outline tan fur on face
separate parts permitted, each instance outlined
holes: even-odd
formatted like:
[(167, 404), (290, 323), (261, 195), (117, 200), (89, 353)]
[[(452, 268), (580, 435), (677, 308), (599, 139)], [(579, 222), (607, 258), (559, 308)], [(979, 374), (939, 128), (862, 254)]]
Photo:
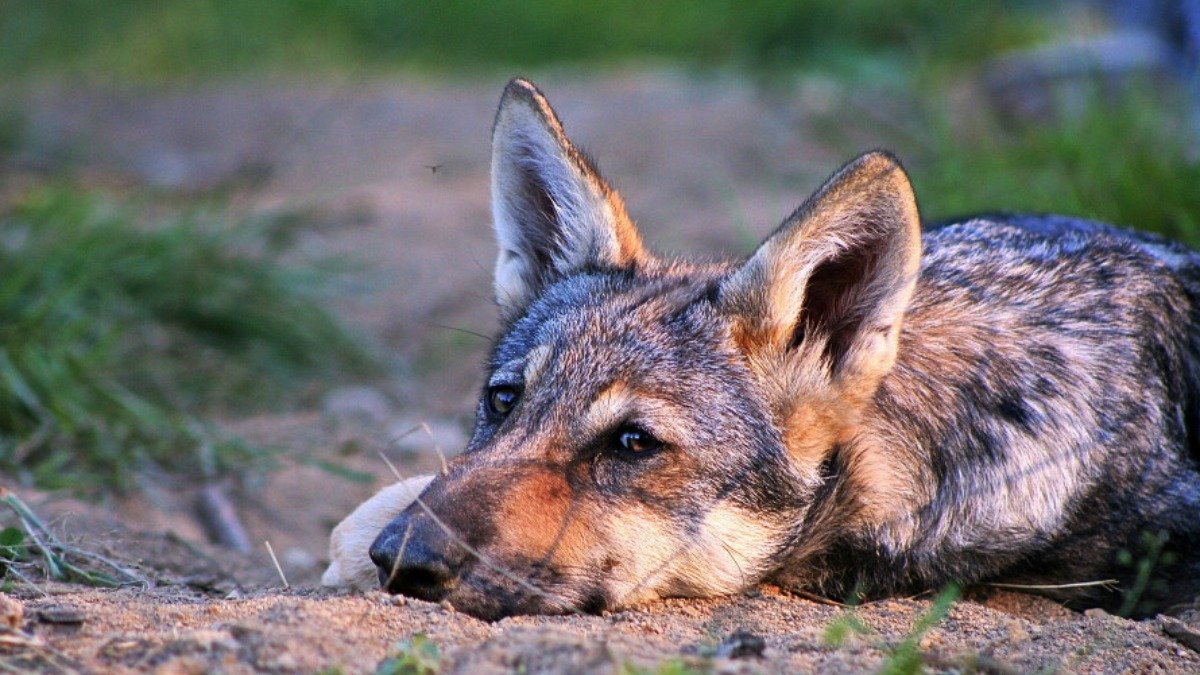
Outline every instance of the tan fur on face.
[(526, 359), (525, 366), (523, 372), (524, 388), (527, 392), (533, 389), (549, 361), (553, 348), (549, 345), (541, 345), (530, 351)]
[(358, 507), (337, 526), (331, 534), (329, 551), (330, 563), (322, 577), (322, 586), (360, 590), (378, 589), (379, 583), (376, 567), (370, 559), (368, 552), (371, 545), (385, 527), (414, 501), (433, 479), (432, 474), (407, 479), (384, 488)]
[(501, 560), (514, 560), (543, 563), (549, 566), (581, 567), (587, 564), (589, 554), (598, 548), (595, 534), (589, 526), (598, 515), (582, 512), (586, 507), (576, 497), (563, 472), (548, 469), (523, 472), (509, 480), (505, 495), (493, 520), (500, 525), (499, 541), (495, 548)]
[(748, 353), (748, 363), (763, 387), (774, 416), (783, 432), (785, 444), (803, 475), (815, 476), (816, 468), (836, 444), (852, 437), (861, 414), (863, 401), (831, 377), (822, 356), (825, 342), (816, 335), (811, 342), (799, 350), (785, 350), (772, 346)]
[(635, 404), (635, 394), (624, 382), (614, 382), (600, 392), (592, 402), (584, 415), (584, 421), (581, 427), (582, 434), (594, 434), (623, 420), (630, 412)]

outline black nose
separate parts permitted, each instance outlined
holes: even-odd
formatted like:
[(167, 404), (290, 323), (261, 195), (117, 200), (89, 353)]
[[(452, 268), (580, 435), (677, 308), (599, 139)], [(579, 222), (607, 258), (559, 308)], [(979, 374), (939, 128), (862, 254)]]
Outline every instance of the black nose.
[(387, 526), (371, 546), (369, 554), (378, 571), (381, 586), (389, 592), (436, 602), (445, 597), (456, 583), (466, 557), (464, 549), (425, 513), (412, 515), (402, 514)]

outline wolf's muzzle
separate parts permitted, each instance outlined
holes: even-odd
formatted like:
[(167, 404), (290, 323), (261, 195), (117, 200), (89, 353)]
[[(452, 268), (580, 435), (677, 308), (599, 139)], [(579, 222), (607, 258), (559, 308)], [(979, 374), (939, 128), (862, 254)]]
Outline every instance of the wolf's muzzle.
[(385, 528), (370, 547), (369, 554), (378, 571), (381, 586), (389, 592), (436, 602), (445, 597), (453, 588), (468, 556), (465, 549), (449, 537), (442, 527), (426, 514), (401, 514)]

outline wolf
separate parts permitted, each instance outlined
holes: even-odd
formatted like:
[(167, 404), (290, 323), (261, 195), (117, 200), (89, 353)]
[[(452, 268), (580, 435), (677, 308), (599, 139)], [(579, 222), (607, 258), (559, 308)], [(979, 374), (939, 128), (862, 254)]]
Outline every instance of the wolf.
[(838, 598), (912, 594), (948, 584), (1021, 583), (1071, 605), (1150, 612), (1200, 595), (1200, 255), (1176, 243), (1107, 225), (1058, 216), (986, 215), (923, 228), (912, 186), (898, 159), (884, 151), (865, 153), (834, 174), (747, 258), (714, 262), (666, 261), (647, 250), (619, 195), (571, 140), (541, 91), (518, 78), (503, 91), (492, 137), (492, 209), (499, 252), (493, 280), (502, 326), (489, 355), (469, 444), (440, 474), (419, 483), (420, 493), (395, 491), (341, 526), (360, 542), (333, 552), (362, 573), (368, 555), (383, 588), (491, 619), (522, 613), (602, 612), (663, 597), (732, 594), (764, 582)]

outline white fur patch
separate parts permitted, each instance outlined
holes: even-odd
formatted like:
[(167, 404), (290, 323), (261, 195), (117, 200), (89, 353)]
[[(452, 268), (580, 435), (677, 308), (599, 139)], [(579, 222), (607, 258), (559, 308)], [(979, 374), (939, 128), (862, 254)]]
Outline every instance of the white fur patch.
[(378, 577), (375, 565), (369, 558), (369, 548), (384, 528), (417, 498), (433, 479), (432, 474), (407, 479), (384, 488), (358, 507), (334, 528), (331, 535), (329, 553), (331, 562), (322, 577), (321, 582), (323, 586), (359, 590), (371, 590), (379, 587)]

